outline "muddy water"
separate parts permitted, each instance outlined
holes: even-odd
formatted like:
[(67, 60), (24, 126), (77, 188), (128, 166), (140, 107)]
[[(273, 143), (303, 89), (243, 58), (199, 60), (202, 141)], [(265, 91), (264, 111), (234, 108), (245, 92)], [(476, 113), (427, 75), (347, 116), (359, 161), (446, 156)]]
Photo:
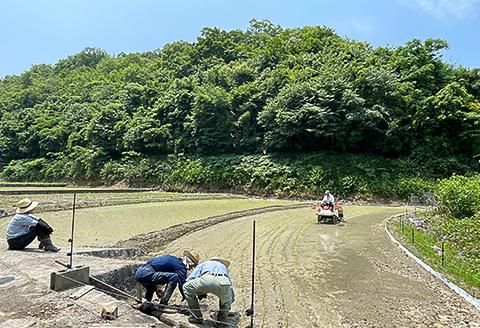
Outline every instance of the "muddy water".
[[(107, 246), (139, 234), (160, 230), (175, 224), (246, 209), (274, 205), (293, 204), (289, 201), (278, 201), (247, 199), (221, 199), (217, 200), (206, 200), (176, 201), (160, 203), (136, 204), (94, 208), (78, 209), (76, 213), (75, 240), (75, 246)], [(60, 211), (35, 214), (45, 219), (55, 230), (53, 237), (55, 243), (63, 247), (67, 245), (71, 229), (71, 211)], [(0, 230), (4, 231), (10, 218), (2, 218), (0, 222)]]
[[(264, 214), (223, 223), (185, 236), (170, 244), (165, 251), (175, 253), (187, 248), (193, 248), (199, 251), (205, 259), (214, 256), (228, 257), (232, 262), (231, 269), (232, 279), (236, 288), (237, 299), (233, 309), (241, 312), (249, 307), (250, 299), (251, 226), (252, 219), (257, 219), (257, 254), (256, 327), (480, 327), (480, 317), (479, 313), (445, 288), (401, 253), (386, 237), (381, 224), (385, 218), (402, 210), (397, 208), (363, 207), (348, 207), (346, 211), (347, 223), (334, 226), (316, 224), (313, 212), (307, 208)], [(246, 324), (248, 319), (244, 317), (242, 324)]]

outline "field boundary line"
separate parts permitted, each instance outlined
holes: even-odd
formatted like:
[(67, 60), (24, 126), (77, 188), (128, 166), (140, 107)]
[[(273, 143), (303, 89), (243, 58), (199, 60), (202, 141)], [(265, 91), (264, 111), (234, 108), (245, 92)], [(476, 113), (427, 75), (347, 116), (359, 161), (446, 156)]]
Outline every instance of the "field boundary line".
[(71, 194), (75, 193), (79, 194), (86, 193), (103, 193), (107, 194), (112, 193), (133, 193), (153, 191), (153, 188), (139, 188), (133, 189), (135, 188), (121, 189), (85, 189), (79, 188), (81, 189), (33, 189), (11, 190), (0, 190), (0, 195), (23, 195), (28, 194), (26, 195), (53, 194)]
[(434, 269), (429, 265), (411, 252), (411, 251), (395, 238), (388, 228), (388, 223), (393, 219), (400, 216), (404, 216), (401, 213), (400, 215), (396, 215), (386, 219), (384, 222), (384, 228), (386, 233), (392, 242), (398, 246), (406, 255), (414, 260), (418, 264), (426, 271), (432, 275), (446, 286), (480, 311), (480, 299), (476, 298), (463, 289), (452, 282), (439, 272)]
[[(97, 201), (96, 199), (88, 200), (81, 200), (77, 201), (77, 209), (107, 208), (108, 207), (128, 205), (148, 204), (190, 201), (221, 200), (249, 199), (245, 197), (230, 195), (221, 196), (221, 193), (220, 196), (199, 196), (199, 197), (187, 195), (188, 196), (168, 196), (156, 198), (114, 198), (110, 199), (106, 198)], [(72, 206), (72, 202), (66, 201), (56, 202), (45, 202), (41, 201), (38, 210), (39, 213), (71, 211)], [(12, 216), (16, 213), (13, 211), (3, 213), (5, 214), (0, 213), (0, 219)], [(111, 202), (112, 203), (104, 204), (107, 202)], [(125, 200), (128, 202), (121, 202)]]
[(305, 207), (309, 206), (308, 202), (299, 204), (287, 205), (274, 205), (232, 212), (178, 224), (166, 228), (158, 231), (154, 231), (137, 235), (127, 239), (118, 242), (113, 245), (113, 247), (129, 247), (133, 246), (137, 248), (141, 249), (142, 253), (146, 253), (159, 250), (163, 247), (184, 235), (208, 228), (214, 225), (239, 218), (252, 216), (269, 212), (287, 210)]
[(0, 188), (3, 187), (43, 187), (47, 188), (58, 187), (65, 187), (68, 185), (65, 183), (17, 183), (11, 182), (13, 183), (7, 182), (0, 182)]

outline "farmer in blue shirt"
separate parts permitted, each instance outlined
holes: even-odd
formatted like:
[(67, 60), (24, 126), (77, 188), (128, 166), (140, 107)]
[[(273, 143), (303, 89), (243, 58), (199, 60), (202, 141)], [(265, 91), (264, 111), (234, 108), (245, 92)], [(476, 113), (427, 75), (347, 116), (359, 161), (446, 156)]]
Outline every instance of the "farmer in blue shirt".
[(16, 214), (8, 224), (6, 232), (8, 245), (10, 250), (21, 250), (25, 248), (36, 238), (40, 241), (39, 248), (46, 251), (57, 252), (61, 250), (52, 244), (50, 235), (53, 233), (53, 229), (46, 222), (32, 214), (39, 203), (28, 198), (18, 201), (18, 207), (16, 211)]
[(234, 293), (231, 281), (229, 277), (228, 269), (230, 261), (215, 257), (202, 263), (192, 272), (184, 286), (185, 297), (192, 313), (188, 320), (192, 323), (203, 323), (202, 313), (199, 306), (199, 299), (204, 299), (209, 292), (215, 295), (219, 298), (219, 311), (217, 315), (217, 321), (226, 322), (228, 314), (234, 301)]
[[(145, 298), (149, 303), (152, 299), (154, 292), (156, 292), (161, 304), (167, 305), (177, 285), (184, 300), (183, 286), (187, 277), (187, 271), (193, 269), (198, 263), (200, 258), (198, 253), (188, 251), (184, 251), (184, 255), (182, 258), (171, 255), (162, 256), (158, 256), (149, 260), (146, 264), (139, 267), (136, 272), (135, 278), (146, 290)], [(161, 291), (161, 285), (166, 285), (165, 290)]]

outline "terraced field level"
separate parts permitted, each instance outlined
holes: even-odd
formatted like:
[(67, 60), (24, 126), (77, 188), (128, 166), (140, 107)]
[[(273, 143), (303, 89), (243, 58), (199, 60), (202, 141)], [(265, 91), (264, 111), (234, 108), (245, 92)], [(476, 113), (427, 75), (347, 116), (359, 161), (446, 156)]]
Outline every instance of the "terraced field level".
[[(77, 194), (76, 199), (76, 207), (79, 208), (119, 205), (160, 202), (173, 201), (198, 200), (231, 199), (247, 198), (228, 194), (204, 193), (184, 193), (172, 192), (150, 191), (143, 192), (115, 193), (85, 193)], [(18, 200), (22, 198), (28, 197), (39, 202), (39, 206), (36, 212), (42, 212), (71, 209), (73, 201), (73, 192), (63, 193), (40, 194), (32, 189), (29, 193), (20, 195), (16, 194), (0, 194), (0, 212), (13, 215)]]
[[(347, 206), (344, 211), (348, 222), (337, 225), (317, 224), (314, 212), (309, 208), (292, 209), (247, 216), (230, 220), (184, 235), (167, 245), (160, 254), (181, 254), (184, 249), (196, 249), (204, 260), (217, 255), (232, 260), (231, 274), (236, 290), (236, 300), (232, 310), (241, 313), (250, 306), (251, 240), (252, 220), (257, 222), (256, 327), (457, 327), (480, 328), (480, 313), (403, 255), (386, 237), (382, 223), (385, 218), (404, 211), (397, 207)], [(76, 246), (107, 246), (143, 233), (162, 230), (177, 224), (242, 210), (273, 205), (286, 205), (294, 202), (245, 199), (215, 199), (207, 200), (172, 201), (160, 203), (136, 204), (81, 209), (77, 210)], [(56, 228), (54, 239), (61, 246), (66, 247), (70, 232), (71, 211), (39, 213)], [(0, 229), (4, 229), (8, 219), (1, 219)], [(214, 298), (210, 296), (207, 302), (216, 307)], [(245, 326), (249, 318), (243, 317), (240, 326)], [(177, 294), (172, 301), (180, 302)]]
[[(253, 218), (257, 223), (256, 327), (440, 327), (479, 327), (472, 320), (480, 323), (480, 314), (473, 308), (447, 289), (400, 252), (385, 236), (382, 223), (385, 218), (402, 211), (402, 208), (374, 207), (346, 207), (347, 223), (338, 225), (316, 224), (313, 211), (307, 208), (268, 213), (223, 223), (186, 235), (170, 244), (164, 253), (177, 253), (186, 248), (193, 248), (199, 251), (204, 259), (214, 256), (226, 257), (232, 261), (231, 269), (232, 279), (236, 288), (237, 298), (234, 308), (241, 313), (250, 306), (251, 234)], [(241, 326), (245, 326), (249, 320), (245, 317)]]
[[(162, 229), (172, 225), (235, 211), (272, 205), (292, 204), (290, 201), (277, 201), (246, 199), (213, 199), (207, 200), (174, 201), (89, 208), (80, 209), (76, 211), (75, 246), (108, 246), (127, 238), (139, 234)], [(53, 238), (58, 245), (67, 246), (67, 241), (70, 237), (72, 211), (58, 211), (35, 214), (49, 222), (55, 230)], [(2, 218), (0, 222), (0, 230), (4, 230), (10, 218)]]

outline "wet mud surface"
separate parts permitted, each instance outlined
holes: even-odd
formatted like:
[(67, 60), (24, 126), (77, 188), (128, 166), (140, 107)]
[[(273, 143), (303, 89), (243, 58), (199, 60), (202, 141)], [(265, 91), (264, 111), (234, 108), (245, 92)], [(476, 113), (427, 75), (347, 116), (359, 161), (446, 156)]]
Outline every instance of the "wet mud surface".
[[(232, 260), (231, 273), (238, 297), (233, 309), (242, 313), (250, 304), (251, 240), (252, 219), (257, 221), (256, 327), (480, 327), (480, 313), (474, 308), (449, 290), (418, 266), (386, 238), (382, 223), (385, 218), (400, 212), (401, 208), (369, 207), (346, 207), (347, 222), (337, 225), (317, 224), (312, 210), (304, 208), (272, 213), (266, 213), (221, 223), (183, 236), (164, 247), (163, 253), (177, 253), (186, 248), (198, 250), (204, 259), (214, 256), (222, 256)], [(248, 318), (242, 317), (242, 324), (247, 324)]]
[[(110, 246), (119, 241), (124, 240), (136, 235), (164, 229), (171, 226), (216, 215), (221, 215), (235, 211), (274, 205), (290, 204), (294, 202), (248, 199), (212, 199), (208, 200), (196, 200), (124, 205), (80, 209), (76, 210), (75, 223), (75, 247), (90, 246), (97, 247)], [(44, 219), (54, 228), (53, 241), (61, 247), (67, 247), (71, 232), (71, 221), (72, 215), (71, 211), (60, 211), (34, 214)], [(9, 216), (0, 220), (0, 230), (5, 231), (6, 226), (10, 220)]]
[[(184, 249), (195, 249), (204, 260), (217, 255), (233, 261), (230, 270), (236, 292), (236, 300), (231, 310), (241, 314), (250, 306), (252, 220), (257, 222), (256, 306), (255, 327), (453, 327), (480, 328), (480, 313), (406, 257), (385, 235), (382, 222), (389, 216), (402, 212), (401, 208), (348, 206), (345, 210), (347, 221), (338, 225), (316, 224), (315, 212), (307, 207), (286, 210), (242, 209), (237, 213), (222, 214), (197, 221), (182, 217), (180, 222), (179, 213), (185, 214), (187, 206), (171, 210), (169, 220), (162, 220), (140, 215), (137, 208), (126, 210), (124, 221), (119, 220), (125, 231), (118, 236), (115, 229), (101, 222), (110, 222), (100, 215), (91, 217), (89, 230), (101, 234), (97, 238), (112, 235), (115, 245), (125, 247), (139, 247), (150, 256), (158, 254), (181, 254)], [(98, 318), (98, 304), (106, 302), (104, 293), (97, 293), (77, 304), (64, 298), (60, 300), (56, 294), (47, 290), (44, 281), (34, 280), (23, 274), (18, 275), (13, 260), (0, 259), (1, 290), (0, 323), (16, 327), (34, 326), (39, 322), (47, 323), (46, 327), (74, 327), (76, 321), (82, 327), (107, 323)], [(42, 268), (53, 261), (54, 254), (45, 255), (44, 262), (34, 268), (41, 277), (51, 269)], [(201, 217), (201, 213), (211, 211), (211, 203), (204, 206), (190, 207), (192, 218)], [(145, 213), (168, 213), (159, 204), (149, 204)], [(219, 307), (216, 298), (209, 296), (206, 303), (208, 313)], [(158, 231), (138, 235), (138, 225)], [(125, 324), (147, 319), (124, 316)], [(245, 327), (250, 319), (241, 315), (239, 327)], [(21, 261), (17, 264), (31, 275), (28, 264)], [(171, 302), (180, 303), (177, 291)], [(121, 236), (128, 238), (118, 243)], [(95, 308), (94, 313), (85, 307)]]
[(233, 212), (226, 214), (209, 217), (205, 219), (198, 220), (177, 224), (169, 227), (165, 229), (135, 236), (126, 240), (116, 243), (113, 247), (130, 248), (136, 248), (141, 250), (145, 254), (153, 254), (161, 250), (169, 243), (187, 234), (210, 227), (217, 224), (239, 218), (247, 217), (263, 213), (267, 213), (281, 211), (291, 208), (298, 208), (305, 207), (305, 204), (297, 204), (293, 205), (276, 205), (263, 207), (255, 209), (251, 209)]

